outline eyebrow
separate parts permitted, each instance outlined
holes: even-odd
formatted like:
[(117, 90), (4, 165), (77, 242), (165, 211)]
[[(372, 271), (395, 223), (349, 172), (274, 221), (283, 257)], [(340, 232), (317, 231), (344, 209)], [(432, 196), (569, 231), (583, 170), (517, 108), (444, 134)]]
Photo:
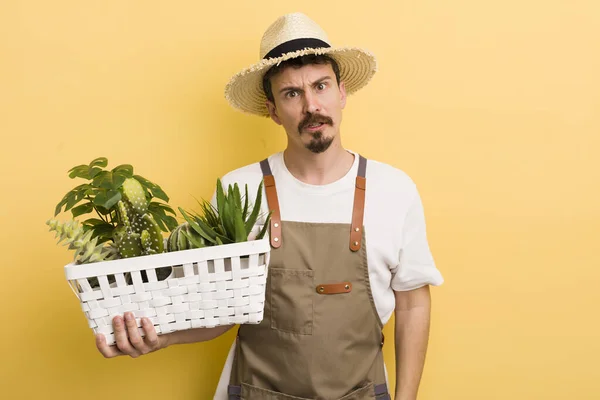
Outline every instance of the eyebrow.
[[(287, 86), (279, 90), (279, 92), (280, 94), (287, 91), (295, 90), (300, 91), (301, 89), (300, 87), (292, 86)], [(322, 77), (313, 83), (313, 86), (315, 86), (327, 80), (332, 80), (332, 77), (327, 75), (327, 76)]]

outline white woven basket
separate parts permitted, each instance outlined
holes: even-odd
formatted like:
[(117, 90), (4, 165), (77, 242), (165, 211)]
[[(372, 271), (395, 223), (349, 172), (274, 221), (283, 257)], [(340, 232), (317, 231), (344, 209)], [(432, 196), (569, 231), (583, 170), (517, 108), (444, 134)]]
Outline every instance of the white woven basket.
[[(194, 328), (236, 324), (259, 324), (263, 318), (266, 280), (270, 255), (270, 242), (267, 234), (263, 239), (223, 245), (79, 265), (71, 263), (64, 267), (66, 278), (79, 300), (90, 327), (95, 332), (104, 334), (108, 344), (115, 344), (112, 318), (130, 310), (134, 313), (140, 335), (145, 335), (141, 325), (141, 317), (148, 317), (159, 334)], [(156, 275), (165, 275), (165, 267), (168, 278), (160, 280)], [(99, 286), (94, 287), (89, 283), (96, 278)]]

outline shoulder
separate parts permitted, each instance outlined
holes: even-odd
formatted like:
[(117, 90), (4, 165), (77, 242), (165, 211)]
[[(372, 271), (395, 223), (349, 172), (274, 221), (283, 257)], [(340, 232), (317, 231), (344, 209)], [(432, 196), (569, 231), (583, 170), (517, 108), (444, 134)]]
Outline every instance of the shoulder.
[(416, 184), (410, 175), (402, 169), (400, 168), (384, 162), (368, 158), (367, 163), (366, 177), (367, 181), (367, 188), (371, 188), (378, 191), (382, 190), (396, 194), (411, 195), (416, 194)]
[[(240, 167), (229, 171), (222, 176), (221, 179), (223, 186), (226, 187), (231, 184), (246, 185), (246, 183), (249, 187), (257, 187), (260, 182), (263, 178), (262, 170), (260, 164), (261, 160)], [(267, 158), (270, 165), (273, 165), (273, 161), (277, 154), (277, 153), (271, 155)]]

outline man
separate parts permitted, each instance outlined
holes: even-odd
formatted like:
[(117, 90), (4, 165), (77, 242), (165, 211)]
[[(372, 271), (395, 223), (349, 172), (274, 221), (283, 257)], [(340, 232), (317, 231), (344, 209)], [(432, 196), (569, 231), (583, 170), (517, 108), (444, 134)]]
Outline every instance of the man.
[[(241, 324), (228, 357), (215, 395), (215, 399), (390, 399), (382, 353), (383, 339), (382, 328), (395, 311), (396, 381), (395, 400), (415, 400), (424, 364), (429, 330), (430, 308), (429, 285), (440, 285), (444, 280), (435, 265), (427, 243), (423, 209), (416, 186), (405, 173), (388, 165), (363, 158), (360, 154), (342, 148), (340, 128), (347, 95), (365, 86), (376, 71), (375, 58), (368, 52), (353, 48), (332, 48), (321, 28), (302, 13), (281, 16), (266, 30), (261, 43), (261, 61), (234, 76), (226, 88), (226, 97), (233, 106), (243, 111), (270, 118), (285, 129), (288, 140), (286, 149), (263, 160), (228, 173), (222, 178), (224, 186), (236, 182), (256, 189), (261, 180), (265, 183), (264, 212), (272, 211), (269, 234), (272, 247), (265, 300), (264, 320), (259, 324)], [(108, 347), (100, 334), (97, 340), (98, 349), (107, 357), (126, 355), (134, 357), (175, 344), (210, 340), (229, 330), (231, 326), (181, 331), (157, 336), (150, 321), (141, 320), (146, 336), (140, 337), (134, 321), (115, 317), (116, 347)]]

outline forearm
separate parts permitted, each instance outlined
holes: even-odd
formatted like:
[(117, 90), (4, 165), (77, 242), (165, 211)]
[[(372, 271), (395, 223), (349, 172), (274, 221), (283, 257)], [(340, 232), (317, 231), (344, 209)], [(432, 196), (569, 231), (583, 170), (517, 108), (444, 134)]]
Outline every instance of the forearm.
[(430, 304), (428, 288), (421, 288), (411, 294), (406, 294), (398, 300), (395, 316), (395, 347), (396, 369), (396, 383), (395, 400), (416, 400), (419, 386), (424, 366), (430, 326)]
[(165, 335), (168, 346), (176, 344), (183, 344), (201, 342), (211, 340), (225, 333), (236, 325), (228, 325), (226, 326), (219, 326), (212, 328), (197, 328), (172, 332)]

